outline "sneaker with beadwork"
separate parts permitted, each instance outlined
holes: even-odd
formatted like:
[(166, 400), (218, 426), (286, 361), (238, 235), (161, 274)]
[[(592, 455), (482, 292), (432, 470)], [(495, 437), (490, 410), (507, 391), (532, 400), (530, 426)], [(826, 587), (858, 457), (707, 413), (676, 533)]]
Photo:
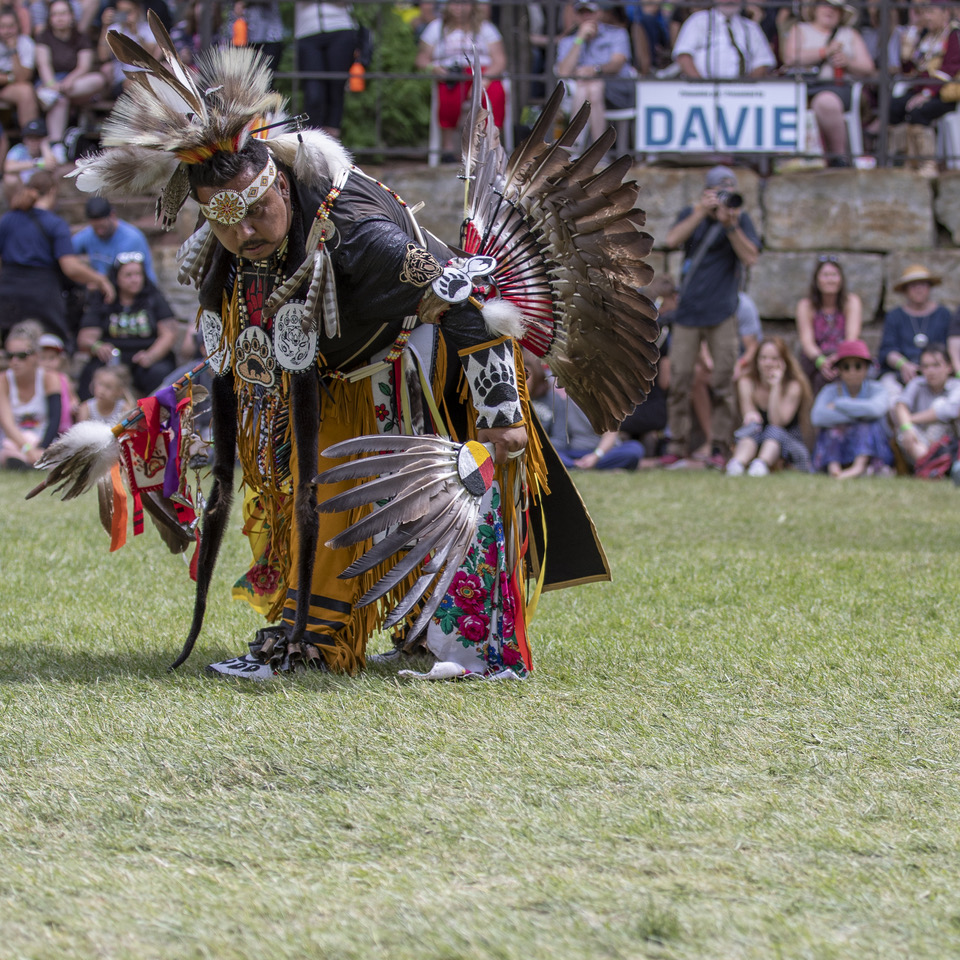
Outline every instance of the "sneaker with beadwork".
[(205, 668), (206, 672), (218, 676), (239, 678), (258, 681), (270, 680), (277, 675), (273, 668), (250, 654), (210, 664)]

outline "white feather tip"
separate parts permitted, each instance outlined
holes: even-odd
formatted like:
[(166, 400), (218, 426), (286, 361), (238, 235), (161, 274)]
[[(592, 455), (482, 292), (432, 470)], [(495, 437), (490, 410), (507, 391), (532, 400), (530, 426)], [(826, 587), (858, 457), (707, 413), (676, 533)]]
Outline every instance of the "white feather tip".
[(507, 301), (500, 299), (495, 299), (486, 302), (483, 307), (482, 315), (487, 328), (494, 334), (520, 339), (526, 334), (526, 323), (522, 312), (519, 307)]

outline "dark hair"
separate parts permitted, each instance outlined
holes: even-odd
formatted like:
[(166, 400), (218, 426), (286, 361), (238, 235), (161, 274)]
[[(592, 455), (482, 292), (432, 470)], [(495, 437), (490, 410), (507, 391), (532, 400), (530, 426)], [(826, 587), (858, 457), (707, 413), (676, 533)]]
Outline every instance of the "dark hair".
[(197, 187), (221, 187), (242, 173), (248, 171), (257, 173), (266, 165), (269, 155), (267, 148), (261, 140), (251, 137), (238, 153), (219, 151), (202, 163), (187, 166), (191, 191), (195, 199)]
[(76, 27), (76, 17), (70, 0), (49, 0), (48, 7), (48, 14), (54, 3), (63, 3), (67, 8), (71, 16), (71, 21), (75, 29)]
[(18, 32), (22, 32), (20, 28), (20, 22), (15, 8), (11, 6), (5, 5), (0, 7), (0, 17), (7, 15), (12, 17), (17, 21)]
[(941, 356), (947, 362), (949, 366), (953, 367), (952, 361), (949, 355), (946, 345), (940, 342), (929, 342), (920, 352), (920, 359), (925, 354), (933, 354)]
[(819, 257), (811, 278), (809, 297), (816, 312), (822, 309), (823, 303), (822, 295), (818, 286), (818, 280), (819, 274), (826, 265), (833, 265), (840, 272), (841, 284), (837, 294), (837, 306), (840, 311), (844, 310), (846, 303), (847, 295), (845, 275), (842, 265), (836, 257)]
[(27, 184), (21, 183), (15, 190), (9, 202), (10, 210), (29, 211), (33, 208), (41, 196), (45, 196), (54, 188), (56, 181), (53, 175), (49, 171), (39, 170), (32, 174)]
[(133, 263), (139, 266), (143, 282), (140, 291), (134, 295), (130, 309), (135, 310), (145, 308), (147, 302), (156, 288), (147, 273), (145, 260), (133, 260), (126, 262), (120, 262), (115, 260), (107, 274), (107, 278), (116, 290), (118, 283), (118, 276), (120, 269)]

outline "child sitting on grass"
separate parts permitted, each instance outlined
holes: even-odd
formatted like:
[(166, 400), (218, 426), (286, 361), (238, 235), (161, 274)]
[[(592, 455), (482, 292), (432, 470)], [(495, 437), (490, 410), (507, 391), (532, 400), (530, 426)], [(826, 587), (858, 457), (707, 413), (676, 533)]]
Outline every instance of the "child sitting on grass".
[(954, 371), (945, 346), (940, 343), (931, 343), (922, 350), (919, 360), (920, 376), (913, 378), (904, 388), (892, 411), (892, 418), (897, 431), (897, 443), (909, 464), (913, 466), (928, 453), (932, 445), (949, 434), (960, 413), (960, 382), (953, 377)]
[(890, 474), (893, 458), (885, 423), (889, 402), (889, 394), (877, 380), (866, 380), (872, 358), (868, 347), (862, 340), (842, 341), (835, 354), (835, 365), (840, 379), (825, 385), (817, 396), (811, 415), (811, 421), (819, 430), (814, 453), (814, 467), (816, 471), (825, 470), (831, 476), (838, 479), (854, 478), (869, 473)]
[(128, 394), (126, 369), (120, 366), (98, 368), (95, 372), (91, 381), (92, 398), (81, 403), (78, 412), (78, 421), (92, 420), (106, 423), (111, 426), (119, 422), (124, 413), (135, 405)]

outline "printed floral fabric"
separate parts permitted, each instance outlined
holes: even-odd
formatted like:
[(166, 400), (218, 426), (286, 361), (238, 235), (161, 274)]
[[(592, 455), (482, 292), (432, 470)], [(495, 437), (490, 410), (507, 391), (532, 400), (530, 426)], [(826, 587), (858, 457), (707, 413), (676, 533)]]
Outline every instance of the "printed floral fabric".
[(500, 507), (500, 493), (495, 483), (482, 500), (481, 517), (473, 544), (427, 629), (427, 646), (440, 661), (457, 663), (469, 673), (494, 675), (510, 670), (519, 677), (527, 673), (516, 636), (515, 618), (518, 605), (507, 568), (504, 532)]
[[(426, 631), (426, 646), (441, 663), (456, 663), (469, 676), (493, 676), (505, 673), (525, 677), (526, 670), (517, 639), (514, 622), (518, 606), (507, 568), (504, 532), (499, 491), (495, 483), (484, 497), (481, 506), (481, 519), (473, 545)], [(396, 371), (398, 363), (370, 378), (379, 433), (400, 433), (400, 419), (396, 409)], [(413, 374), (407, 378), (411, 392), (419, 390), (419, 382)], [(415, 422), (415, 431), (423, 428)]]

